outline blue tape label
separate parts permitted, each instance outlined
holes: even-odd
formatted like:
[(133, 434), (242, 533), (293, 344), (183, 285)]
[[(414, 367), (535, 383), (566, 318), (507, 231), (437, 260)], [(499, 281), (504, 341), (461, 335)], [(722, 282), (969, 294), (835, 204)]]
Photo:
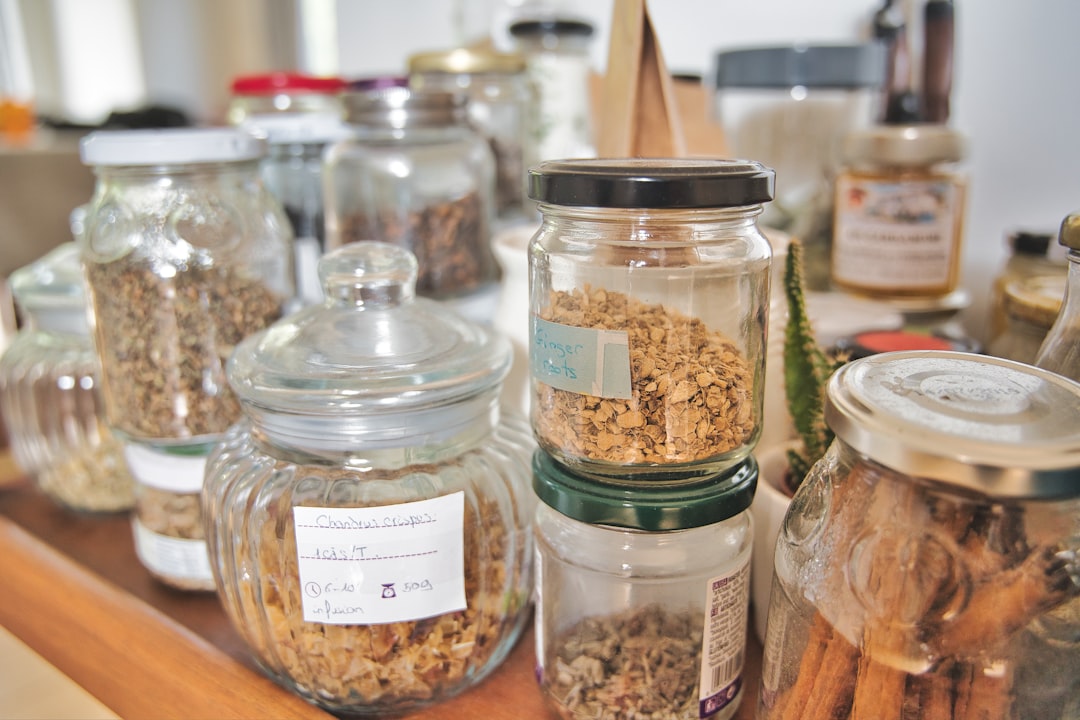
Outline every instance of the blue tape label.
[(628, 334), (624, 331), (576, 327), (555, 323), (533, 316), (532, 323), (530, 358), (532, 377), (538, 381), (559, 389), (604, 398), (627, 399), (631, 397), (631, 384)]

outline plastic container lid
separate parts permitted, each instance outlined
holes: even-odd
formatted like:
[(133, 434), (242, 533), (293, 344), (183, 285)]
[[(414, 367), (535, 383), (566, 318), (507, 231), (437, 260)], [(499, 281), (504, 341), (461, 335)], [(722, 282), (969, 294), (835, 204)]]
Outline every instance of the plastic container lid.
[(311, 93), (330, 94), (338, 93), (346, 87), (345, 81), (337, 77), (312, 76), (300, 73), (281, 72), (241, 76), (234, 79), (231, 85), (231, 90), (234, 95), (263, 95)]
[(609, 479), (599, 480), (569, 472), (543, 450), (536, 450), (533, 456), (533, 488), (541, 501), (568, 517), (586, 523), (652, 531), (672, 531), (704, 526), (729, 519), (750, 507), (757, 486), (758, 468), (755, 458), (751, 455), (741, 464), (724, 472), (686, 482), (667, 484), (659, 481), (612, 483)]
[(773, 199), (775, 172), (758, 162), (741, 160), (632, 158), (628, 159), (579, 159), (544, 162), (529, 170), (529, 197), (540, 202), (566, 206), (620, 208), (703, 208), (734, 207), (759, 204)]
[(95, 131), (80, 141), (80, 155), (83, 163), (92, 166), (147, 166), (167, 164), (185, 164), (260, 160), (267, 152), (267, 141), (239, 128), (186, 128), (182, 129), (156, 129), (113, 131)]
[(837, 437), (862, 454), (895, 471), (997, 498), (1055, 499), (1080, 497), (1080, 385), (1059, 375), (1021, 363), (986, 356), (945, 351), (890, 352), (850, 362), (839, 369), (829, 381), (824, 418)]
[(75, 242), (67, 242), (58, 246), (37, 260), (12, 272), (9, 278), (9, 285), (15, 301), (23, 310), (34, 317), (35, 322), (40, 329), (84, 336), (89, 335), (85, 289), (81, 266), (80, 252)]
[(418, 262), (410, 252), (393, 244), (369, 241), (347, 244), (323, 256), (318, 267), (326, 298), (323, 304), (302, 309), (238, 344), (227, 367), (229, 382), (252, 421), (268, 433), (306, 448), (335, 450), (358, 448), (413, 446), (425, 438), (449, 437), (489, 411), (511, 364), (511, 343), (495, 330), (471, 322), (436, 302), (415, 296)]
[(855, 162), (863, 161), (886, 165), (915, 166), (946, 162), (955, 162), (964, 158), (965, 144), (961, 134), (943, 125), (933, 124), (917, 124), (913, 125), (879, 125), (849, 133), (845, 141), (843, 152), (845, 159)]
[(716, 88), (789, 88), (799, 86), (810, 88), (878, 88), (885, 82), (886, 64), (885, 47), (880, 42), (856, 45), (826, 45), (814, 46), (802, 45), (737, 49), (716, 53), (714, 83)]
[(494, 50), (482, 49), (458, 48), (450, 50), (425, 52), (412, 55), (408, 61), (408, 69), (410, 73), (480, 74), (488, 73), (522, 73), (526, 68), (525, 58), (519, 54), (498, 52)]
[(551, 17), (553, 18), (540, 18), (520, 19), (511, 23), (508, 29), (512, 36), (517, 37), (548, 35), (591, 37), (594, 32), (594, 27), (590, 22), (580, 19)]

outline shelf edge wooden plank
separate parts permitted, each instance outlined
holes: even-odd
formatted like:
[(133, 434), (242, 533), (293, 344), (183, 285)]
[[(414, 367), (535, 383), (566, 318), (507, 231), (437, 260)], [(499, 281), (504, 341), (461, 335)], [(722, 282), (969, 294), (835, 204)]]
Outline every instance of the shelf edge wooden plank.
[(229, 718), (328, 719), (333, 717), (249, 669), (185, 627), (69, 559), (6, 518), (0, 517), (0, 557), (4, 557), (5, 581), (4, 599), (0, 604), (0, 623), (121, 717), (165, 720), (198, 717)]

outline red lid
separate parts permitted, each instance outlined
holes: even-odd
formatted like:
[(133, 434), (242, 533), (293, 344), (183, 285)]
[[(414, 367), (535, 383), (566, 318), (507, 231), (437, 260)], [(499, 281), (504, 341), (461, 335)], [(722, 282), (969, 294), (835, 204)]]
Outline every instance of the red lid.
[(346, 87), (346, 81), (337, 77), (324, 77), (286, 72), (275, 72), (266, 74), (239, 76), (233, 80), (231, 88), (233, 95), (268, 95), (293, 92), (338, 93)]

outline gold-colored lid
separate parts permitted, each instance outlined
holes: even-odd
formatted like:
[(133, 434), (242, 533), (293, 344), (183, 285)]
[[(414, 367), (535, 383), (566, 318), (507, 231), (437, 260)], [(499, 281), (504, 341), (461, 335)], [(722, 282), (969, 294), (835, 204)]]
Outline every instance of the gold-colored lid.
[(524, 71), (526, 66), (524, 57), (515, 53), (505, 53), (483, 48), (458, 48), (450, 50), (422, 52), (412, 55), (408, 60), (408, 69), (409, 73), (431, 72), (476, 74), (489, 73), (514, 73)]
[(1075, 212), (1066, 216), (1061, 225), (1059, 236), (1059, 243), (1064, 246), (1072, 250), (1080, 250), (1080, 212)]
[(944, 125), (928, 124), (908, 125), (879, 125), (850, 133), (845, 140), (844, 155), (848, 161), (900, 166), (916, 166), (959, 161), (964, 155), (964, 140), (961, 134)]
[(1057, 318), (1064, 296), (1067, 279), (1066, 273), (1058, 275), (1037, 276), (1009, 282), (1004, 289), (1003, 305), (1007, 315), (1039, 327), (1049, 329)]

